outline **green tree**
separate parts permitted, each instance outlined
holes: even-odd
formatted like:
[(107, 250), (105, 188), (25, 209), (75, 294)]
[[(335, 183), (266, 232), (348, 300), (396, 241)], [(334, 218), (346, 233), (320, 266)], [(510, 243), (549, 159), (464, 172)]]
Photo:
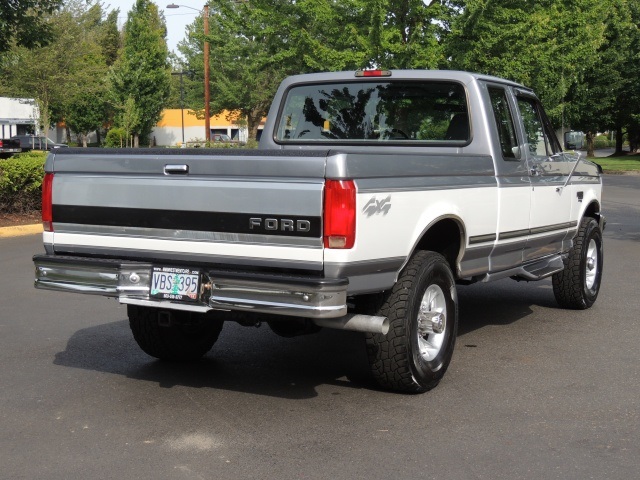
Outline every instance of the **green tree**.
[(50, 15), (62, 6), (63, 0), (27, 0), (11, 1), (3, 0), (0, 4), (0, 53), (7, 51), (11, 48), (13, 44), (27, 48), (32, 48), (45, 45), (55, 37), (54, 30), (48, 21)]
[(97, 2), (85, 10), (83, 4), (79, 5), (75, 18), (79, 27), (76, 37), (77, 47), (81, 48), (81, 64), (74, 64), (69, 79), (64, 99), (60, 107), (62, 117), (69, 129), (78, 134), (83, 146), (87, 148), (87, 137), (90, 132), (94, 131), (98, 132), (106, 121), (107, 111), (105, 96), (107, 92), (105, 78), (107, 71), (107, 66), (104, 55), (104, 47), (101, 41), (101, 36), (105, 30), (102, 7)]
[(126, 100), (123, 107), (119, 113), (118, 118), (118, 123), (124, 131), (126, 140), (125, 142), (127, 146), (134, 146), (133, 142), (130, 142), (131, 135), (140, 130), (142, 123), (142, 116), (143, 114), (140, 110), (135, 100), (131, 95)]
[(99, 42), (102, 50), (102, 54), (105, 60), (106, 65), (110, 66), (114, 64), (118, 58), (119, 50), (121, 46), (121, 35), (118, 29), (118, 16), (120, 12), (118, 8), (109, 13), (106, 19), (102, 24), (101, 30), (99, 33)]
[(421, 0), (376, 0), (368, 3), (371, 13), (371, 19), (368, 27), (370, 34), (369, 56), (373, 65), (388, 69), (435, 69), (445, 64), (444, 46), (452, 19), (456, 16), (460, 6), (460, 1), (444, 0), (432, 0), (428, 2)]
[(488, 2), (484, 0), (468, 0), (464, 13), (454, 21), (446, 50), (451, 59), (451, 67), (510, 78), (533, 88), (542, 99), (553, 122), (558, 127), (567, 125), (586, 132), (589, 156), (593, 156), (593, 140), (597, 131), (617, 129), (631, 117), (634, 110), (632, 99), (637, 78), (631, 73), (637, 68), (631, 60), (638, 48), (633, 46), (638, 30), (633, 23), (633, 9), (637, 7), (637, 2), (629, 0), (542, 0), (538, 1), (516, 0), (509, 2)]
[(590, 68), (585, 70), (582, 82), (574, 84), (568, 93), (567, 118), (574, 129), (582, 130), (586, 133), (588, 157), (594, 157), (594, 142), (597, 132), (614, 130), (618, 131), (618, 141), (617, 146), (618, 154), (622, 149), (622, 133), (624, 126), (628, 127), (634, 114), (640, 113), (638, 102), (634, 100), (634, 93), (638, 82), (634, 75), (628, 74), (636, 68), (629, 55), (636, 48), (638, 31), (632, 21), (632, 13), (627, 0), (606, 0), (607, 8), (602, 18), (604, 26), (604, 41), (596, 53), (597, 61), (592, 64)]
[[(366, 63), (366, 46), (359, 23), (363, 17), (362, 0), (346, 0), (339, 2), (331, 0), (302, 0), (295, 2), (284, 2), (277, 0), (256, 0), (243, 2), (220, 0), (211, 3), (209, 25), (211, 96), (211, 113), (219, 113), (226, 110), (239, 115), (239, 123), (246, 119), (250, 138), (255, 139), (260, 121), (266, 115), (278, 85), (287, 75), (306, 72), (362, 68)], [(184, 79), (188, 106), (202, 116), (204, 107), (203, 102), (203, 47), (204, 43), (203, 20), (201, 15), (188, 29), (187, 39), (178, 47), (186, 60), (186, 69), (194, 74), (191, 79)]]
[(451, 58), (450, 68), (466, 70), (509, 78), (534, 88), (545, 104), (547, 112), (556, 125), (561, 125), (566, 106), (568, 92), (576, 85), (584, 81), (584, 73), (596, 63), (598, 50), (604, 42), (604, 24), (601, 20), (604, 16), (607, 8), (604, 0), (541, 0), (534, 2), (527, 0), (514, 0), (510, 2), (489, 2), (485, 0), (468, 0), (463, 13), (453, 22), (446, 49), (447, 56)]
[[(3, 90), (5, 94), (20, 97), (35, 98), (40, 111), (40, 126), (47, 135), (52, 123), (65, 120), (72, 99), (94, 91), (94, 85), (105, 73), (105, 68), (98, 68), (103, 62), (99, 47), (96, 42), (96, 31), (101, 23), (102, 11), (100, 5), (79, 0), (69, 0), (61, 10), (53, 14), (49, 19), (52, 35), (51, 43), (43, 47), (28, 49), (24, 47), (15, 46), (4, 55), (5, 60), (2, 65)], [(100, 97), (89, 97), (88, 101), (101, 102)]]
[[(280, 0), (251, 0), (240, 2), (229, 0), (210, 2), (210, 32), (208, 37), (211, 47), (211, 112), (218, 113), (224, 110), (239, 112), (247, 120), (250, 137), (254, 139), (260, 119), (266, 114), (278, 85), (287, 75), (323, 71), (354, 70), (369, 67), (392, 68), (436, 68), (445, 62), (443, 46), (452, 18), (458, 13), (460, 0), (340, 0), (302, 0), (284, 2)], [(196, 74), (192, 80), (185, 82), (189, 107), (203, 115), (203, 22), (200, 16), (188, 29), (188, 37), (179, 47), (186, 60), (186, 69)]]
[(47, 135), (51, 124), (60, 119), (66, 96), (66, 91), (70, 84), (74, 68), (81, 50), (77, 48), (67, 52), (67, 44), (80, 46), (81, 30), (74, 16), (76, 4), (72, 4), (53, 14), (47, 20), (52, 37), (50, 43), (46, 46), (30, 49), (23, 47), (14, 47), (11, 51), (6, 53), (2, 64), (5, 93), (18, 97), (35, 98), (40, 113), (39, 126)]
[(165, 39), (166, 29), (164, 19), (160, 16), (157, 6), (149, 0), (137, 0), (129, 14), (124, 29), (122, 54), (112, 67), (109, 76), (111, 101), (117, 111), (124, 112), (129, 99), (133, 100), (140, 121), (132, 125), (135, 147), (139, 146), (140, 136), (147, 136), (158, 121), (169, 95), (170, 87), (170, 67), (168, 61), (168, 51)]

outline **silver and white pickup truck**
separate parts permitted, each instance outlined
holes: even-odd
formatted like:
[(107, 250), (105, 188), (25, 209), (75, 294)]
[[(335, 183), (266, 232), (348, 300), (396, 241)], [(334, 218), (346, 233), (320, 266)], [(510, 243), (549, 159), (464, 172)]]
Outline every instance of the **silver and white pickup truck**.
[(171, 360), (198, 359), (212, 348), (226, 319), (252, 326), (263, 322), (280, 335), (293, 336), (323, 327), (364, 331), (373, 377), (386, 389), (419, 392), (433, 388), (443, 377), (453, 355), (458, 319), (457, 285), (502, 279), (537, 280), (552, 276), (553, 291), (560, 307), (588, 309), (598, 297), (603, 266), (601, 195), (602, 181), (598, 166), (563, 151), (534, 92), (521, 85), (494, 77), (456, 71), (382, 71), (378, 70), (304, 75), (287, 78), (276, 93), (258, 150), (155, 149), (135, 150), (63, 149), (49, 154), (43, 188), (44, 254), (34, 256), (37, 288), (115, 297), (127, 307), (131, 328), (138, 345), (151, 356)]

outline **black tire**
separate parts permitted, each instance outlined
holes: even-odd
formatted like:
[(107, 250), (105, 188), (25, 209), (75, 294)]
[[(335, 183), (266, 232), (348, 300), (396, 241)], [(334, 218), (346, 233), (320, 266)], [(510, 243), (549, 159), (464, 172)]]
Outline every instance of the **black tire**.
[(580, 310), (590, 308), (597, 299), (601, 283), (603, 266), (603, 246), (602, 233), (598, 223), (595, 219), (586, 216), (580, 223), (577, 235), (574, 239), (574, 244), (569, 253), (564, 270), (553, 275), (552, 280), (554, 295), (559, 305), (564, 308)]
[[(442, 255), (428, 251), (419, 251), (410, 260), (392, 290), (387, 293), (378, 314), (388, 317), (390, 324), (388, 334), (367, 334), (366, 339), (369, 362), (376, 381), (384, 388), (405, 392), (425, 392), (435, 387), (445, 374), (452, 357), (457, 333), (458, 319), (458, 308), (455, 282), (449, 265)], [(424, 333), (425, 323), (425, 313), (419, 314), (424, 299), (426, 313), (443, 312), (444, 325), (441, 333)], [(424, 347), (432, 346), (430, 342), (439, 345), (430, 349)]]
[(210, 314), (179, 311), (165, 312), (159, 316), (161, 310), (150, 308), (128, 305), (127, 310), (131, 330), (137, 343), (144, 352), (153, 357), (164, 360), (177, 361), (187, 361), (199, 359), (211, 349), (217, 340), (224, 322)]

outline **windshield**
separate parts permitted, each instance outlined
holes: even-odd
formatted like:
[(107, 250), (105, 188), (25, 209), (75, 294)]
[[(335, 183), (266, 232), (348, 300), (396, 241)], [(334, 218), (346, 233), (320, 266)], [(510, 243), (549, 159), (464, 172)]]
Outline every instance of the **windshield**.
[(454, 82), (381, 81), (377, 82), (352, 82), (294, 86), (288, 91), (278, 124), (276, 140), (280, 142), (304, 143), (311, 142), (343, 143), (377, 141), (465, 143), (469, 141), (470, 133), (465, 92), (462, 85)]

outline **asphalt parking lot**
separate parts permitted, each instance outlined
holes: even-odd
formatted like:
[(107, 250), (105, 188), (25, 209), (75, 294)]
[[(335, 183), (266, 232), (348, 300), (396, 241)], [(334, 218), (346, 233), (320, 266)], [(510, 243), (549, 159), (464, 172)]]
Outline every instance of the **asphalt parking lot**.
[(423, 395), (401, 395), (378, 390), (369, 377), (363, 342), (359, 334), (333, 331), (291, 339), (279, 338), (268, 330), (227, 325), (214, 349), (200, 363), (167, 365), (143, 354), (130, 335), (125, 309), (114, 300), (33, 290), (32, 254), (43, 251), (39, 235), (0, 239), (0, 406), (0, 478), (13, 479), (444, 479), (632, 479), (640, 472), (640, 293), (637, 273), (640, 268), (640, 176), (606, 176), (604, 198), (606, 215), (604, 283), (594, 308), (578, 313), (557, 308), (549, 280), (526, 284), (508, 280), (460, 288), (461, 323), (456, 351), (447, 375), (437, 388)]

